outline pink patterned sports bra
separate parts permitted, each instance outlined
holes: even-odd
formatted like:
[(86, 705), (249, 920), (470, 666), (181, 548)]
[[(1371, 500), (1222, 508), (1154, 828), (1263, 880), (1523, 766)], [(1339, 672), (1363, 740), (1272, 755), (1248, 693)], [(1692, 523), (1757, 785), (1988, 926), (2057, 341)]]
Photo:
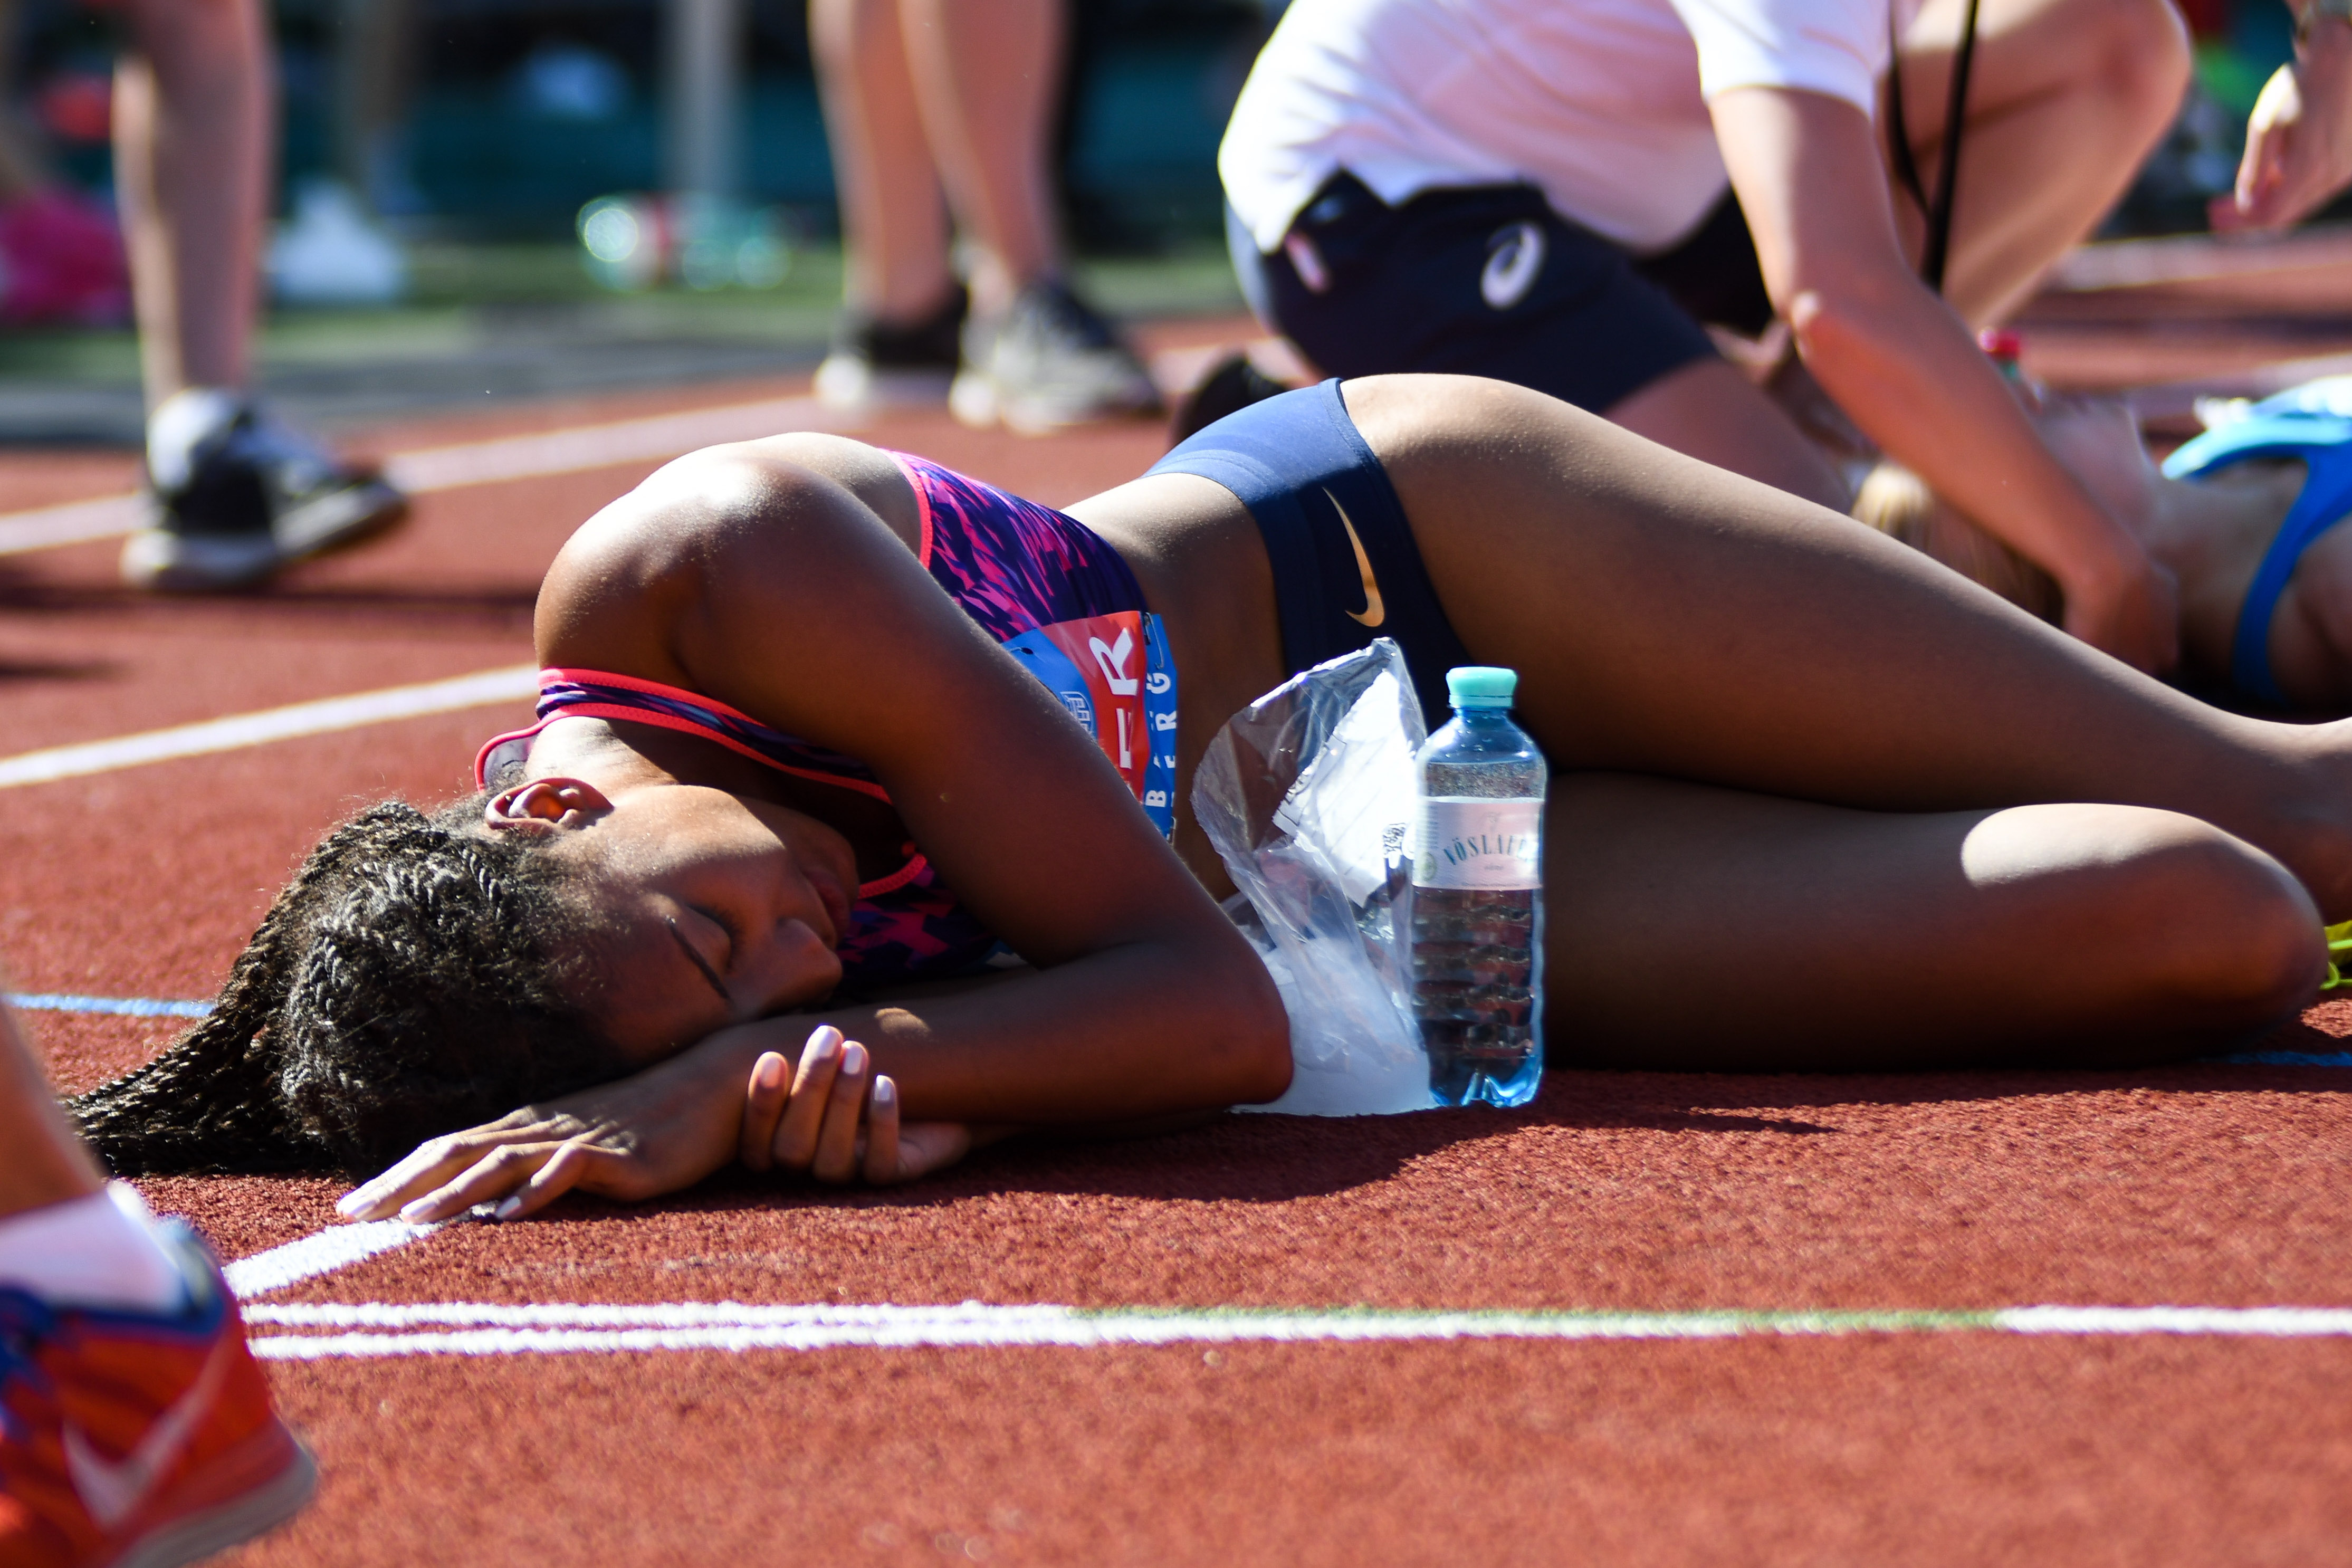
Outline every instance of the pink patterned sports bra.
[[(1176, 714), (1175, 673), (1162, 630), (1128, 566), (1110, 546), (1075, 520), (918, 458), (892, 453), (918, 497), (921, 521), (920, 560), (967, 615), (1017, 658), (1097, 739), (1163, 836), (1172, 834)], [(487, 789), (520, 770), (537, 734), (556, 719), (580, 715), (646, 723), (700, 736), (785, 773), (887, 800), (887, 793), (860, 761), (793, 737), (701, 694), (604, 671), (542, 669), (536, 725), (488, 742), (477, 760), (477, 780)], [(864, 991), (898, 982), (961, 973), (1018, 959), (967, 910), (911, 841), (899, 869), (859, 887), (848, 931), (840, 944), (845, 990)]]

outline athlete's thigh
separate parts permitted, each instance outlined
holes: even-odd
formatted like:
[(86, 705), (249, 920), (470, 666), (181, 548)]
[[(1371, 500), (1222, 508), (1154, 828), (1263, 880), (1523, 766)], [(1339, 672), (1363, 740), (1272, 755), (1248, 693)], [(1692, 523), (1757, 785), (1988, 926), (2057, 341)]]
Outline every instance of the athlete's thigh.
[(2131, 806), (2047, 805), (1932, 815), (1864, 812), (1624, 774), (1573, 773), (1557, 777), (1547, 817), (1547, 1042), (1553, 1063), (1683, 1069), (1904, 1068), (2113, 1051), (2158, 1059), (2264, 1020), (2282, 983), (2252, 969), (2284, 967), (2292, 991), (2298, 931), (2316, 953), (2316, 915), (2276, 863), (2192, 818)]
[[(2185, 33), (2170, 0), (1979, 0), (1976, 47), (1971, 58), (1968, 112), (1972, 120), (2046, 97), (2077, 90), (2106, 72), (2137, 67), (2153, 70), (2186, 52)], [(1929, 0), (1902, 39), (1900, 57), (1905, 116), (1915, 148), (1931, 152), (1940, 142), (1968, 0)]]
[(1604, 411), (1611, 422), (1661, 445), (1817, 503), (1844, 510), (1848, 500), (1844, 479), (1782, 408), (1726, 361), (1698, 360), (1653, 381)]
[(1475, 659), (1520, 670), (1523, 720), (1555, 759), (1815, 794), (1811, 779), (1752, 771), (1747, 760), (1782, 752), (1799, 731), (1826, 721), (1836, 682), (1918, 647), (1922, 595), (1946, 600), (1965, 583), (1911, 551), (1842, 515), (1656, 445), (1550, 398), (1501, 384), (1463, 378), (1398, 376), (1346, 383), (1349, 411), (1399, 494), (1431, 583), (1454, 631)]

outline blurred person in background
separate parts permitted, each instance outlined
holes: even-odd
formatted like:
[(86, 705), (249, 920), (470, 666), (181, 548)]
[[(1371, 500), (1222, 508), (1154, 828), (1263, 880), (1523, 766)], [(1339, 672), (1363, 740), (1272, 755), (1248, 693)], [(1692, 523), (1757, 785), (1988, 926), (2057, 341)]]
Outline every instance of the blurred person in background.
[[(2179, 653), (2172, 577), (2044, 445), (1971, 336), (2021, 305), (2051, 262), (2091, 232), (2171, 121), (2189, 74), (2185, 33), (2168, 0), (1297, 0), (1255, 65), (1220, 150), (1237, 267), (1257, 310), (1330, 374), (1440, 370), (1495, 375), (1550, 392), (1681, 451), (1843, 510), (1849, 484), (1788, 408), (1850, 420), (1860, 448), (1883, 450), (2057, 583), (2069, 631), (2144, 669), (2169, 668)], [(2352, 64), (2352, 0), (2315, 0), (2303, 26), (2303, 58), (2264, 94), (2231, 210), (2248, 225), (2296, 216), (2352, 177), (2352, 100), (2335, 85)], [(1801, 363), (1776, 375), (1786, 406), (1723, 359), (1701, 322), (1772, 345), (1781, 328)]]
[[(0, 130), (0, 250), (11, 278), (0, 295), (0, 319), (103, 324), (121, 317), (126, 250), (130, 301), (135, 312), (148, 416), (144, 453), (150, 517), (128, 540), (121, 561), (124, 581), (135, 587), (176, 591), (235, 590), (260, 584), (287, 564), (371, 538), (404, 516), (405, 500), (373, 472), (341, 463), (315, 441), (272, 418), (250, 390), (252, 341), (261, 298), (261, 258), (269, 215), (276, 113), (274, 56), (260, 0), (121, 0), (110, 6), (128, 41), (116, 67), (110, 108), (121, 243), (100, 212), (55, 182), (17, 127)], [(18, 31), (15, 5), (0, 0), (0, 35), (13, 45)]]
[[(811, 35), (838, 187), (846, 259), (846, 302), (815, 387), (826, 405), (849, 412), (947, 397), (960, 420), (1034, 434), (1101, 417), (1157, 413), (1160, 397), (1143, 367), (1112, 326), (1075, 294), (1067, 282), (1048, 165), (1049, 115), (1060, 84), (1066, 42), (1066, 0), (811, 0)], [(970, 257), (969, 292), (951, 267), (950, 217)]]
[(2242, 156), (2233, 191), (2211, 203), (2209, 216), (2216, 231), (2273, 228), (2302, 220), (2352, 184), (2352, 0), (2289, 0), (2296, 21), (2294, 58), (2272, 74), (2250, 115)]
[(250, 390), (252, 341), (261, 289), (261, 258), (269, 216), (276, 114), (274, 59), (261, 0), (118, 0), (130, 43), (117, 68), (113, 110), (116, 184), (125, 228), (149, 415), (145, 455), (152, 518), (127, 541), (121, 563), (124, 581), (136, 587), (184, 591), (234, 590), (261, 584), (287, 564), (363, 541), (399, 521), (406, 501), (373, 472), (341, 464), (315, 441), (272, 418)]

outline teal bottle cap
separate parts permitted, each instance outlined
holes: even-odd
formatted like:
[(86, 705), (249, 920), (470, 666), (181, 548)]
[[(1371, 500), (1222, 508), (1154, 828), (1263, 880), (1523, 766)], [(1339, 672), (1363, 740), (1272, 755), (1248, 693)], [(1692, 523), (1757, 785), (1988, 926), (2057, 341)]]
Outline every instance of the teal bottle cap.
[(1512, 705), (1517, 679), (1516, 670), (1499, 667), (1466, 666), (1449, 669), (1447, 682), (1451, 704), (1457, 708), (1507, 708)]

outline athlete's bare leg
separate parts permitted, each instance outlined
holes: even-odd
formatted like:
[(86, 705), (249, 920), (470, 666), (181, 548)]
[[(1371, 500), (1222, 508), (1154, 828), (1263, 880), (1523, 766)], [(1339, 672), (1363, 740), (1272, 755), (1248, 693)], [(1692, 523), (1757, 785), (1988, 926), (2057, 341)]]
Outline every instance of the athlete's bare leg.
[(1557, 401), (1499, 383), (1390, 376), (1349, 383), (1349, 407), (1400, 491), (1439, 596), (1472, 654), (1523, 671), (1521, 713), (1561, 773), (1550, 820), (1551, 1019), (1560, 1058), (1684, 1067), (1905, 1066), (2064, 1049), (2156, 1057), (2234, 1037), (2288, 1014), (2317, 984), (2320, 918), (2352, 918), (2352, 736), (2228, 715), (2141, 677), (1851, 520), (1670, 453)]
[(88, 1195), (103, 1185), (98, 1165), (72, 1133), (63, 1113), (18, 1034), (12, 1016), (0, 1006), (0, 1147), (8, 1150), (8, 1158), (0, 1161), (0, 1216)]
[(1059, 272), (1062, 260), (1047, 173), (1045, 135), (1061, 69), (1065, 0), (813, 0), (810, 26), (841, 187), (853, 303), (894, 324), (918, 320), (938, 308), (950, 283), (947, 213), (974, 247), (973, 305), (981, 316), (1001, 315), (1022, 288)]
[(136, 49), (117, 69), (114, 131), (120, 202), (124, 217), (147, 397), (151, 407), (186, 386), (242, 387), (247, 381), (272, 150), (274, 71), (259, 0), (131, 0), (127, 6)]
[(1607, 419), (1625, 429), (1723, 468), (1841, 511), (1850, 504), (1846, 485), (1831, 463), (1780, 407), (1728, 363), (1712, 357), (1690, 363), (1644, 386), (1604, 411)]
[(1993, 812), (1880, 814), (1620, 773), (1565, 773), (1548, 816), (1548, 1037), (1555, 1063), (1709, 1070), (1907, 1069), (2006, 1061), (2043, 1065), (2154, 1062), (2230, 1046), (2283, 1020), (2311, 997), (2322, 973), (2317, 912), (2276, 860), (2189, 816), (2117, 805), (2033, 805)]
[[(1945, 292), (1966, 320), (1978, 326), (2002, 319), (2022, 303), (2049, 266), (2088, 234), (2120, 196), (2178, 110), (2190, 67), (2186, 31), (2170, 0), (1981, 0)], [(1933, 186), (1940, 157), (1952, 63), (1967, 0), (1930, 0), (1903, 42), (1904, 112), (1921, 179)], [(1918, 255), (1925, 218), (1898, 183), (1897, 211), (1912, 255)]]
[(1046, 141), (1049, 115), (1059, 88), (1066, 21), (1066, 0), (899, 0), (900, 26), (932, 155), (961, 231), (977, 245), (971, 280), (974, 313), (985, 319), (1003, 313), (1023, 288), (1060, 272), (1062, 259), (1049, 181)]

